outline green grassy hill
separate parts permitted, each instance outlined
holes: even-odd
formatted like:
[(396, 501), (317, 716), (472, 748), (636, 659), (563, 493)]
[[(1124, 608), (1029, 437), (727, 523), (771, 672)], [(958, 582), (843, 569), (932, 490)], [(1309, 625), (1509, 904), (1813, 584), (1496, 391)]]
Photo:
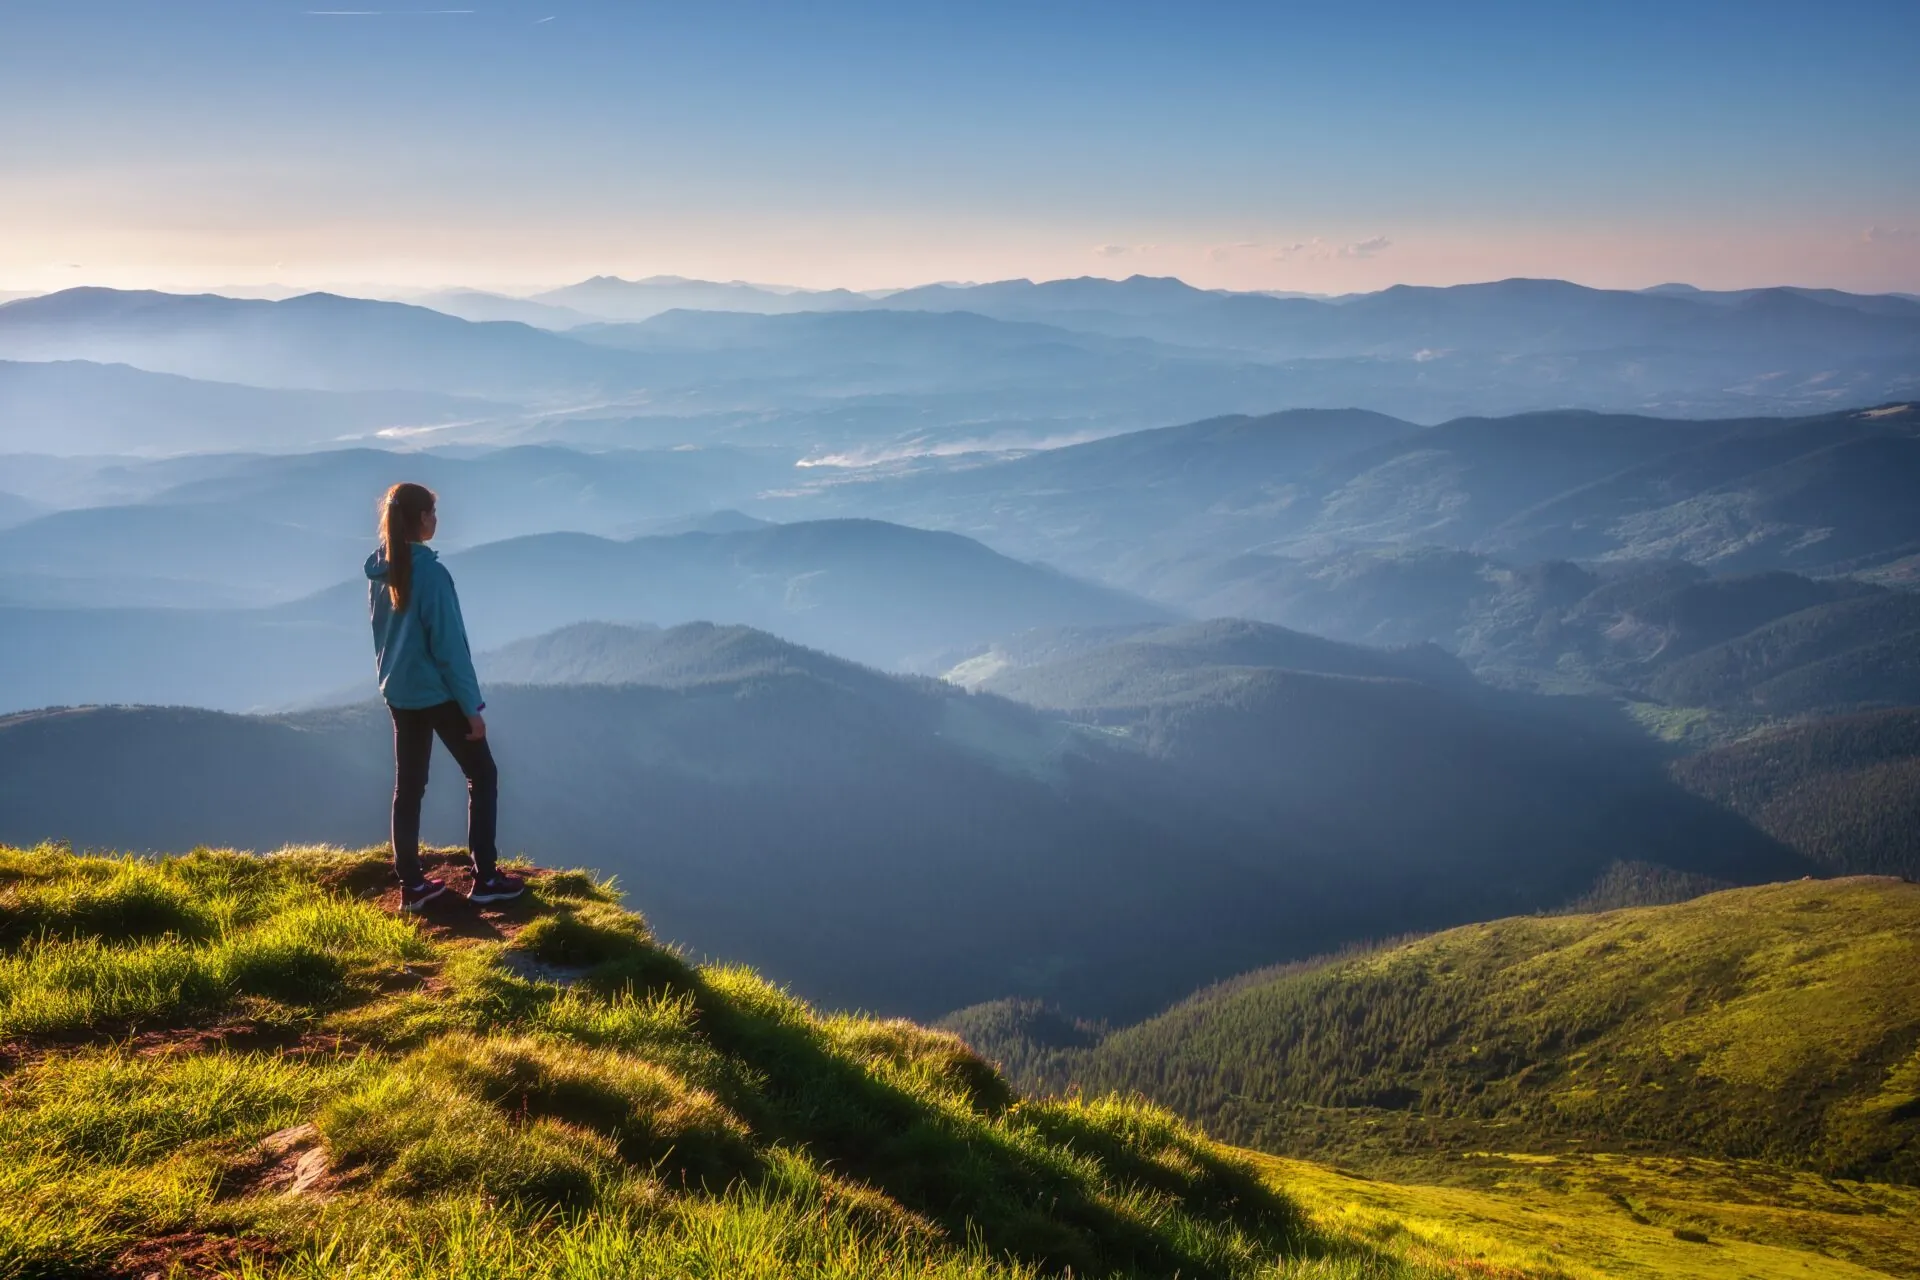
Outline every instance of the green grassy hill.
[(1913, 1272), (1920, 1194), (1704, 1163), (1484, 1160), (1502, 1179), (1480, 1188), (1386, 1183), (1218, 1146), (1150, 1104), (1113, 1098), (1024, 1099), (955, 1036), (906, 1023), (815, 1011), (745, 968), (688, 964), (587, 874), (533, 870), (530, 900), (494, 911), (453, 904), (421, 920), (397, 918), (380, 857), (313, 848), (264, 857), (208, 850), (165, 861), (86, 857), (47, 847), (0, 850), (0, 1255), (4, 1277), (485, 1278), (709, 1277), (713, 1280), (1036, 1280), (1040, 1276), (1245, 1277), (1249, 1280), (1623, 1280), (1656, 1275), (1847, 1280)]
[(1087, 1032), (1004, 1006), (963, 1012), (948, 1023), (1028, 1084), (1136, 1091), (1199, 1122), (1217, 1137), (1275, 1152), (1404, 1167), (1445, 1151), (1588, 1152), (1762, 1160), (1829, 1174), (1920, 1184), (1920, 885), (1865, 877), (1730, 890), (1683, 903), (1581, 916), (1515, 918), (1457, 929), (1354, 958), (1251, 975), (1202, 994), (1163, 1015), (1080, 1048), (1072, 1039)]
[(1036, 1273), (1264, 1276), (1279, 1258), (1351, 1256), (1355, 1267), (1324, 1274), (1377, 1274), (1367, 1251), (1319, 1235), (1250, 1168), (1150, 1107), (1120, 1102), (1023, 1102), (956, 1038), (901, 1022), (818, 1014), (746, 969), (690, 966), (582, 873), (538, 874), (531, 902), (501, 913), (452, 906), (433, 924), (396, 918), (376, 892), (389, 877), (377, 858), (311, 850), (266, 858), (205, 852), (159, 863), (77, 857), (48, 848), (0, 852), (0, 1198), (0, 1275), (209, 1272), (243, 1275), (608, 1275), (1017, 1277)]

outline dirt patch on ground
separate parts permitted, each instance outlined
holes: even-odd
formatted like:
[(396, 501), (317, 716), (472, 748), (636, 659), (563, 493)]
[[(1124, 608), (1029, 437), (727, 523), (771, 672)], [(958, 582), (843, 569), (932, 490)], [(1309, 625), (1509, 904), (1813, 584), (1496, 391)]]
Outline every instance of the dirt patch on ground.
[(290, 1057), (322, 1057), (353, 1052), (364, 1047), (360, 1042), (339, 1035), (279, 1025), (264, 1025), (247, 1022), (233, 1022), (215, 1026), (157, 1029), (133, 1035), (125, 1041), (139, 1056), (152, 1057), (225, 1051), (275, 1053)]
[[(243, 1020), (228, 1020), (214, 1025), (140, 1029), (125, 1025), (90, 1029), (85, 1032), (0, 1042), (0, 1074), (25, 1069), (63, 1053), (122, 1045), (138, 1056), (151, 1058), (217, 1052), (275, 1053), (294, 1058), (327, 1057), (358, 1051), (367, 1046), (350, 1037), (276, 1024), (264, 1024)], [(431, 977), (423, 974), (420, 985), (430, 985)]]
[(159, 1057), (227, 1050), (267, 1050), (280, 1047), (297, 1038), (297, 1034), (285, 1028), (268, 1028), (248, 1021), (234, 1021), (213, 1026), (154, 1029), (131, 1035), (125, 1040), (131, 1050), (142, 1057)]
[[(475, 879), (466, 854), (460, 850), (423, 851), (421, 861), (428, 874), (445, 881), (449, 891), (431, 902), (416, 916), (425, 931), (437, 940), (510, 941), (542, 910), (530, 895), (507, 903), (476, 905), (466, 899)], [(383, 910), (400, 913), (400, 890), (385, 863), (356, 864), (377, 868), (379, 883), (360, 892), (360, 896)], [(545, 868), (514, 867), (511, 872), (532, 884), (555, 873)]]
[(246, 1256), (261, 1260), (274, 1252), (271, 1242), (255, 1239), (210, 1236), (196, 1232), (184, 1232), (135, 1243), (121, 1253), (109, 1273), (119, 1280), (168, 1280), (173, 1277), (211, 1277), (231, 1272)]

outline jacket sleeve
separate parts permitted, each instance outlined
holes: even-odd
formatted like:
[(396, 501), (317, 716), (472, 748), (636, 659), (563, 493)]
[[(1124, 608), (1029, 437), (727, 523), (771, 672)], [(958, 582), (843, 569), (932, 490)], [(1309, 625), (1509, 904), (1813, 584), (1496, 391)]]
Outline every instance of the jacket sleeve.
[(459, 604), (451, 577), (442, 566), (435, 565), (430, 589), (419, 592), (418, 606), (429, 656), (441, 674), (448, 689), (465, 714), (472, 716), (485, 708), (473, 663)]

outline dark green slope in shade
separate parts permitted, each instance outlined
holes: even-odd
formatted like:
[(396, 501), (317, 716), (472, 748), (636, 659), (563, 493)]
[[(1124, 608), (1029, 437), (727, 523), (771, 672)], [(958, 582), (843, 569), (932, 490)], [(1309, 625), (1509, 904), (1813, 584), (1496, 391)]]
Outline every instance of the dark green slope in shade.
[(1652, 693), (1681, 705), (1736, 706), (1743, 704), (1774, 715), (1790, 715), (1834, 707), (1920, 703), (1920, 595), (1890, 592), (1859, 593), (1770, 620), (1765, 625), (1664, 666), (1648, 685)]
[[(1363, 937), (1384, 902), (1397, 918), (1455, 911), (1456, 873), (1473, 886), (1464, 891), (1502, 915), (1527, 903), (1564, 902), (1588, 886), (1569, 887), (1563, 876), (1568, 865), (1590, 866), (1589, 851), (1608, 846), (1629, 860), (1672, 866), (1728, 883), (1800, 871), (1801, 865), (1783, 850), (1752, 843), (1713, 805), (1681, 802), (1640, 731), (1602, 700), (1506, 695), (1478, 686), (1455, 660), (1430, 648), (1390, 652), (1340, 644), (1261, 624), (1222, 620), (1142, 633), (989, 675), (979, 686), (1101, 726), (1160, 761), (1213, 811), (1249, 816), (1263, 832), (1338, 832), (1339, 843), (1361, 855), (1368, 875), (1322, 866), (1327, 910), (1352, 937)], [(1331, 886), (1338, 883), (1367, 905), (1357, 910)]]
[[(961, 696), (938, 700), (904, 686), (889, 700), (862, 696), (802, 675), (781, 675), (675, 691), (644, 687), (495, 688), (488, 713), (503, 778), (503, 847), (540, 855), (560, 845), (649, 895), (662, 929), (703, 953), (756, 962), (780, 961), (797, 988), (834, 1004), (925, 1012), (1011, 990), (1036, 989), (1091, 1006), (1145, 1010), (1198, 980), (1258, 961), (1287, 928), (1288, 899), (1278, 873), (1231, 859), (1217, 830), (1179, 831), (1164, 787), (1139, 762), (1105, 753), (1084, 757), (1061, 727)], [(0, 722), (0, 828), (22, 842), (59, 834), (84, 847), (180, 848), (202, 843), (271, 849), (294, 840), (366, 845), (383, 840), (391, 783), (386, 712), (367, 707), (273, 720), (186, 711), (107, 709), (35, 715)], [(457, 841), (463, 789), (443, 757), (429, 799), (429, 834)], [(1199, 920), (1216, 929), (1212, 942), (1190, 946)]]
[(1818, 720), (1779, 729), (1680, 760), (1673, 767), (1674, 776), (1686, 787), (1743, 815), (1787, 845), (1828, 868), (1920, 877), (1920, 710), (1901, 709)]
[(1198, 1121), (1217, 1136), (1281, 1153), (1335, 1153), (1350, 1163), (1417, 1161), (1439, 1150), (1605, 1150), (1770, 1159), (1846, 1176), (1920, 1182), (1920, 885), (1868, 877), (1729, 890), (1684, 903), (1583, 916), (1517, 918), (1470, 926), (1351, 959), (1246, 976), (1109, 1037), (1029, 1006), (1001, 1005), (957, 1013), (946, 1023), (1032, 1084), (1138, 1091)]

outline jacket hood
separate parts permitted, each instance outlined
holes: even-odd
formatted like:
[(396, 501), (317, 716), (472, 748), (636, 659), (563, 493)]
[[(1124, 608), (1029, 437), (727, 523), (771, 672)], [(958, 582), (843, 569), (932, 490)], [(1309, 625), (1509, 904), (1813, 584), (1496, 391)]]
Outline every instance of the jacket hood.
[[(388, 562), (383, 549), (376, 549), (366, 560), (364, 567), (367, 578), (376, 581), (385, 578), (388, 570)], [(410, 544), (412, 555), (417, 563), (423, 560), (429, 562), (437, 560), (437, 555), (432, 548), (425, 544), (417, 542)]]

